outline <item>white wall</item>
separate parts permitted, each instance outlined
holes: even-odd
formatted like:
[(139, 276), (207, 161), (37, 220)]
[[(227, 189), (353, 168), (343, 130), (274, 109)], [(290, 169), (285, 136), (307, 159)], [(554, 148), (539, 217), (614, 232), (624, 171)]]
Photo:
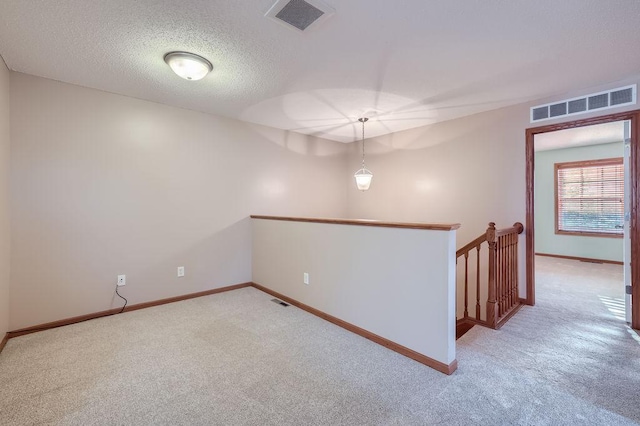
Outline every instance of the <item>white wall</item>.
[[(12, 237), (11, 330), (120, 306), (122, 301), (113, 295), (117, 274), (127, 274), (127, 285), (122, 291), (132, 304), (251, 281), (251, 237), (250, 214), (346, 216), (345, 157), (343, 144), (98, 91), (22, 74), (11, 73), (11, 189)], [(186, 277), (176, 279), (176, 267), (186, 266)], [(3, 73), (1, 91), (6, 106), (6, 77)]]
[(541, 253), (581, 257), (595, 259), (618, 261), (623, 262), (623, 241), (619, 238), (611, 238), (561, 235), (555, 234), (555, 172), (554, 163), (622, 157), (624, 153), (624, 147), (623, 142), (613, 143), (536, 152), (535, 159), (535, 228), (536, 252)]
[(6, 67), (2, 58), (0, 56), (0, 340), (4, 335), (9, 329), (10, 303), (10, 209), (9, 186), (10, 156), (10, 72)]
[[(253, 278), (254, 282), (425, 355), (447, 366), (455, 360), (455, 259), (455, 231), (438, 231), (295, 222), (253, 219)], [(303, 284), (303, 272), (310, 273), (310, 285)]]
[[(529, 110), (524, 106), (498, 110), (379, 137), (367, 140), (367, 167), (375, 174), (369, 191), (362, 193), (349, 181), (349, 216), (386, 220), (461, 223), (462, 227), (458, 232), (458, 246), (464, 245), (485, 231), (489, 222), (494, 221), (500, 227), (510, 226), (517, 221), (524, 221), (524, 167), (524, 131)], [(349, 163), (354, 173), (358, 166), (360, 144), (352, 144)]]

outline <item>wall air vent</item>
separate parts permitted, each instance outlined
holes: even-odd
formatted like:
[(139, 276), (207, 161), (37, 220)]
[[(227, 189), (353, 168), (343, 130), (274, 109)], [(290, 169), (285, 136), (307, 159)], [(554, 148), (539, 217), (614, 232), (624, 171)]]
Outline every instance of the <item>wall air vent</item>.
[(530, 119), (531, 123), (566, 116), (570, 116), (594, 111), (607, 109), (636, 104), (637, 99), (636, 95), (637, 89), (637, 85), (633, 85), (602, 92), (587, 95), (580, 97), (538, 106), (532, 107), (530, 111)]
[(274, 20), (277, 22), (297, 31), (302, 32), (308, 31), (316, 27), (335, 13), (333, 9), (319, 0), (278, 0), (270, 9), (265, 16)]

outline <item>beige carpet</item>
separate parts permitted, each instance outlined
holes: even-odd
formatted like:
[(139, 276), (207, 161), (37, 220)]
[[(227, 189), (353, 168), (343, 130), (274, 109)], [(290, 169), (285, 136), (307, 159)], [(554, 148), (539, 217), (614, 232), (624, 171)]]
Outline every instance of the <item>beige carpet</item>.
[(297, 309), (273, 304), (270, 296), (249, 288), (96, 320), (9, 340), (0, 358), (0, 424), (139, 425), (153, 424), (190, 425), (347, 425), (592, 424), (596, 425), (631, 424), (640, 419), (640, 338), (609, 310), (621, 293), (621, 267), (538, 258), (538, 306), (524, 308), (499, 332), (476, 327), (458, 341), (459, 370), (452, 376), (446, 376)]

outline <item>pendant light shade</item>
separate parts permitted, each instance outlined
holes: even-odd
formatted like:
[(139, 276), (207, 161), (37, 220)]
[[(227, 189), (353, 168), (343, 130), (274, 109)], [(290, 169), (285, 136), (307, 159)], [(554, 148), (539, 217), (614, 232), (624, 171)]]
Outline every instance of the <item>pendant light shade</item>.
[(369, 118), (364, 117), (358, 119), (362, 124), (362, 168), (357, 171), (354, 176), (358, 190), (365, 191), (369, 189), (372, 181), (373, 175), (365, 166), (365, 157), (364, 134), (364, 124)]
[(365, 191), (369, 189), (372, 179), (373, 175), (370, 171), (365, 168), (361, 168), (354, 175), (356, 183), (358, 190)]
[(165, 55), (164, 59), (165, 61), (177, 75), (187, 80), (194, 81), (204, 78), (207, 74), (213, 70), (213, 66), (207, 59), (195, 54), (187, 52), (170, 52)]

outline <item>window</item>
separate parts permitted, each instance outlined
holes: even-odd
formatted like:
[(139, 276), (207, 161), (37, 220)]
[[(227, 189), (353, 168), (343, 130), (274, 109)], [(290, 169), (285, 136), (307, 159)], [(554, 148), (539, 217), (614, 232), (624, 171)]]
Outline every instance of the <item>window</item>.
[(564, 163), (555, 163), (556, 192), (556, 234), (582, 235), (612, 237), (622, 237), (624, 221), (624, 171), (622, 158)]

